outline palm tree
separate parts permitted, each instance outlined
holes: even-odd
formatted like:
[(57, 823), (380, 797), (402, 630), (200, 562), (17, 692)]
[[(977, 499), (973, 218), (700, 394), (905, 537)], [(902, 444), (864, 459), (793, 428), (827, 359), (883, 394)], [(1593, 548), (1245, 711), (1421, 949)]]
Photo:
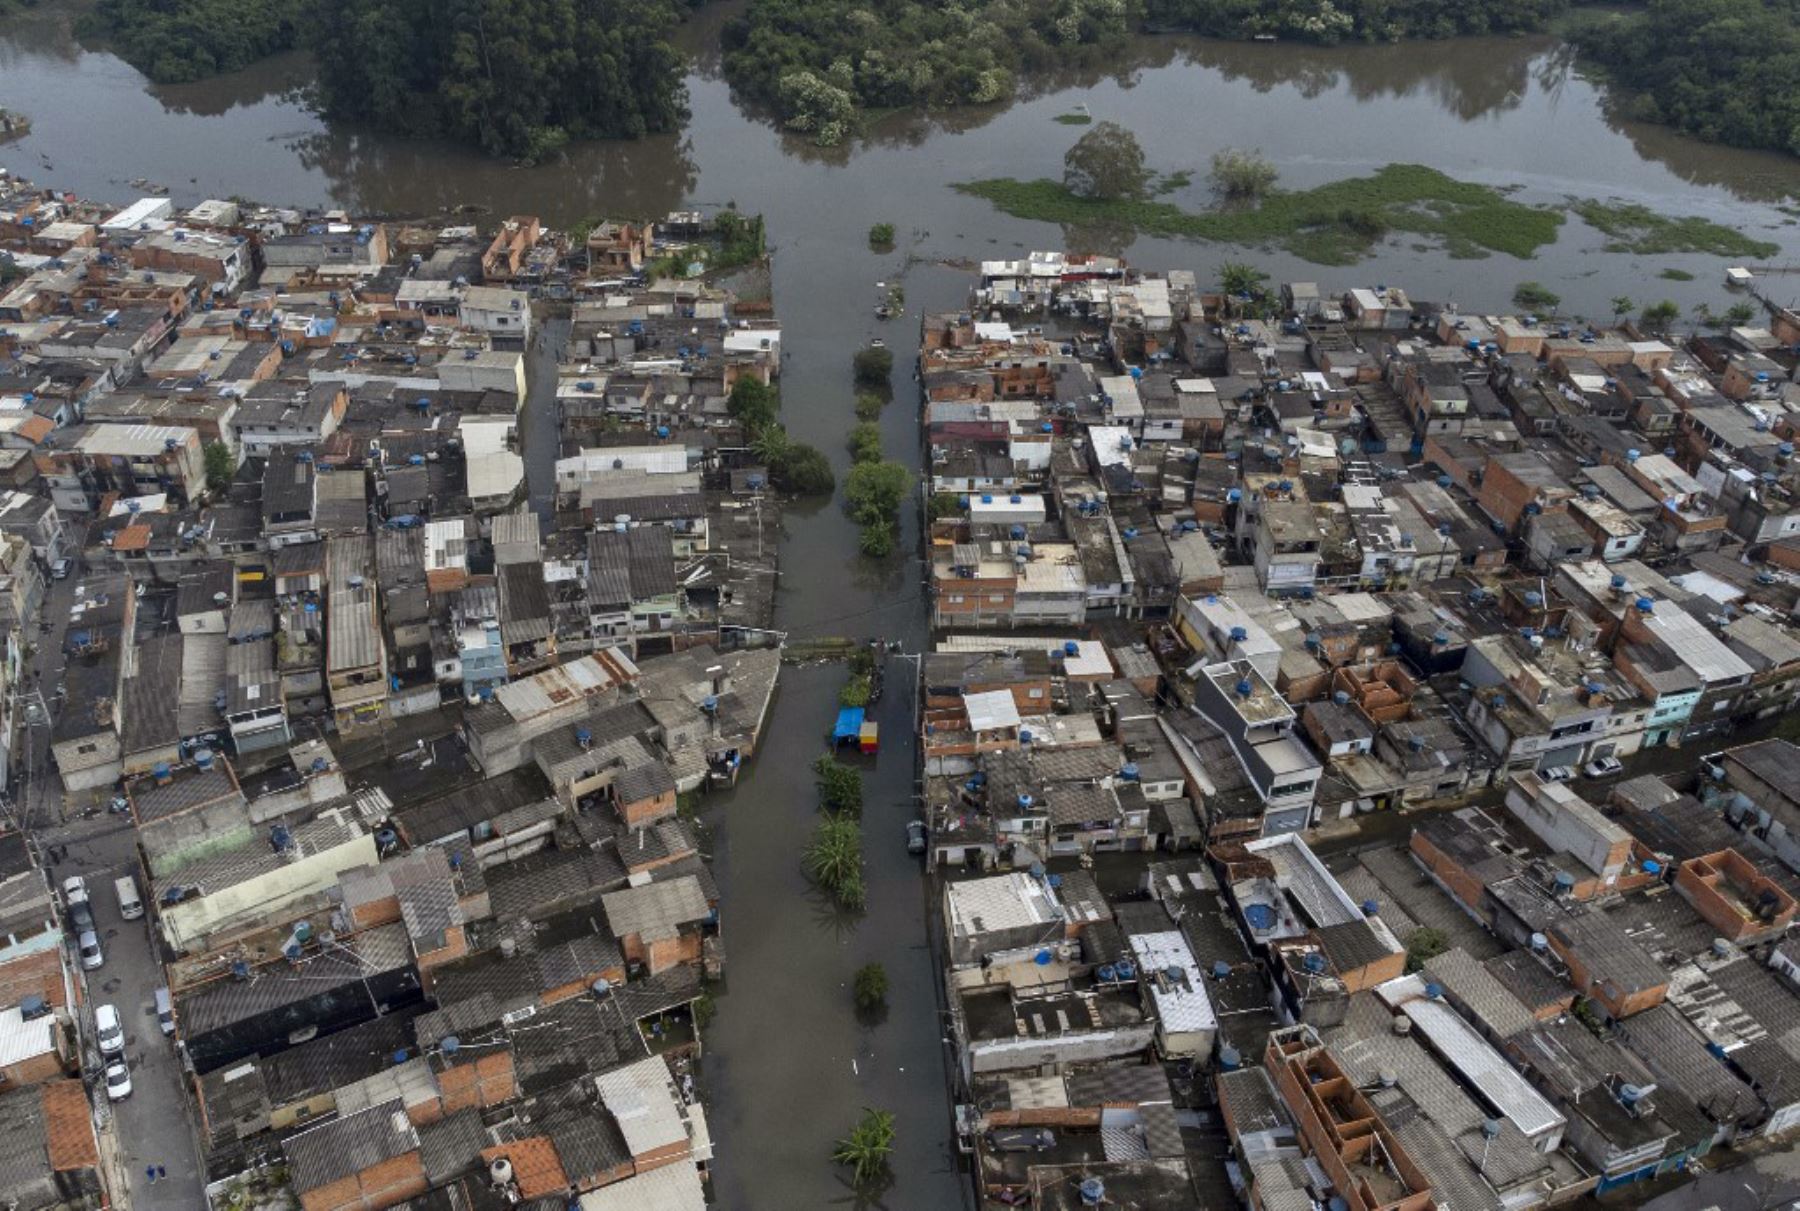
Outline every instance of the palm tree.
[(1615, 321), (1630, 313), (1636, 307), (1634, 302), (1629, 296), (1621, 295), (1612, 298), (1611, 303), (1612, 313)]
[(807, 875), (843, 907), (861, 908), (865, 901), (862, 867), (861, 839), (859, 821), (847, 814), (828, 814), (816, 825), (814, 837), (804, 854), (804, 865)]
[(863, 1116), (849, 1136), (839, 1141), (833, 1155), (834, 1162), (852, 1166), (855, 1183), (861, 1187), (885, 1171), (894, 1143), (895, 1133), (893, 1113), (866, 1107)]
[(766, 466), (776, 466), (782, 461), (792, 444), (784, 427), (778, 424), (770, 424), (765, 426), (756, 434), (751, 443), (752, 453)]

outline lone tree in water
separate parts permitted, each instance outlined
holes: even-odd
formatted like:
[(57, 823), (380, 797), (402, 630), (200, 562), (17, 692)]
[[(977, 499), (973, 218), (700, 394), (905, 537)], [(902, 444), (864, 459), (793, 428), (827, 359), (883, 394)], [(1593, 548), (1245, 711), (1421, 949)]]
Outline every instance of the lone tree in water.
[(866, 1108), (862, 1118), (849, 1136), (839, 1141), (832, 1158), (838, 1163), (852, 1166), (854, 1182), (859, 1186), (867, 1185), (887, 1168), (895, 1137), (894, 1115), (888, 1111)]
[(858, 969), (854, 977), (854, 996), (857, 1009), (871, 1013), (885, 1005), (889, 982), (884, 967), (879, 963), (870, 963)]
[(1215, 190), (1227, 199), (1246, 199), (1259, 197), (1273, 187), (1278, 177), (1278, 171), (1260, 151), (1226, 148), (1212, 156), (1210, 174)]
[(1096, 124), (1076, 142), (1065, 156), (1063, 181), (1066, 189), (1078, 197), (1093, 200), (1115, 200), (1140, 196), (1145, 192), (1150, 177), (1142, 148), (1133, 134), (1121, 125), (1109, 121)]

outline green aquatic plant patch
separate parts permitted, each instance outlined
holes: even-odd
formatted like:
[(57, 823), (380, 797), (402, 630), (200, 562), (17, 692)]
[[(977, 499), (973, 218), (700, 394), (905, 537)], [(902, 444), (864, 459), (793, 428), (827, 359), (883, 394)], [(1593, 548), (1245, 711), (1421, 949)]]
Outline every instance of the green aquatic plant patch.
[[(1273, 190), (1252, 204), (1194, 211), (1151, 197), (1096, 200), (1077, 197), (1056, 180), (986, 179), (957, 184), (958, 191), (985, 199), (1014, 217), (1075, 226), (1128, 227), (1142, 234), (1279, 248), (1318, 264), (1352, 265), (1390, 236), (1406, 232), (1460, 259), (1500, 253), (1527, 260), (1558, 238), (1566, 208), (1520, 202), (1495, 187), (1458, 180), (1427, 166), (1394, 163), (1367, 176), (1343, 179), (1305, 190)], [(1669, 218), (1643, 208), (1574, 200), (1566, 207), (1609, 236), (1609, 248), (1645, 253), (1712, 252), (1733, 255), (1769, 255), (1774, 249), (1707, 220)]]

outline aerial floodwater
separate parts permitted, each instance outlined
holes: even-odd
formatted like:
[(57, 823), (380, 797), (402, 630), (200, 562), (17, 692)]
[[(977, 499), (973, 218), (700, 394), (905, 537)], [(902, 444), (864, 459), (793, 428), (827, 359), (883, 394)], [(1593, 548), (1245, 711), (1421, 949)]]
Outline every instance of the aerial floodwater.
[[(1415, 163), (1540, 204), (1582, 198), (1650, 205), (1663, 214), (1704, 218), (1780, 247), (1771, 264), (1800, 259), (1800, 159), (1699, 143), (1669, 130), (1616, 121), (1560, 43), (1541, 37), (1329, 49), (1144, 35), (1109, 67), (1027, 80), (1023, 99), (988, 108), (887, 116), (843, 147), (819, 148), (734, 99), (718, 67), (717, 27), (737, 6), (725, 3), (700, 13), (681, 37), (691, 52), (688, 123), (678, 134), (575, 146), (553, 163), (521, 169), (457, 147), (326, 125), (305, 104), (309, 62), (296, 53), (202, 84), (157, 87), (115, 56), (73, 44), (64, 19), (38, 10), (0, 25), (0, 105), (31, 117), (31, 133), (0, 145), (0, 168), (86, 197), (130, 201), (151, 181), (180, 203), (237, 196), (278, 205), (339, 206), (358, 216), (431, 217), (486, 224), (515, 213), (563, 227), (594, 216), (657, 217), (684, 206), (737, 208), (765, 216), (782, 337), (781, 416), (794, 438), (825, 450), (843, 476), (852, 410), (851, 352), (880, 336), (894, 349), (894, 398), (881, 420), (887, 455), (918, 466), (914, 322), (876, 319), (884, 284), (904, 279), (910, 315), (964, 305), (968, 262), (1080, 246), (1214, 281), (1222, 261), (1250, 260), (1272, 277), (1346, 287), (1401, 281), (1413, 298), (1499, 311), (1522, 280), (1542, 283), (1573, 313), (1606, 316), (1613, 295), (1717, 306), (1726, 300), (1719, 256), (1607, 252), (1607, 237), (1572, 215), (1538, 256), (1461, 259), (1396, 235), (1355, 266), (1315, 266), (1290, 253), (1021, 220), (952, 187), (974, 179), (1055, 177), (1081, 128), (1054, 120), (1076, 108), (1134, 131), (1157, 173), (1194, 175), (1163, 200), (1202, 209), (1208, 158), (1226, 146), (1261, 149), (1290, 190)], [(899, 1135), (887, 1207), (959, 1207), (972, 1196), (951, 1140), (944, 1037), (929, 930), (936, 907), (906, 849), (904, 824), (915, 813), (911, 667), (896, 662), (876, 711), (884, 751), (866, 770), (869, 911), (842, 919), (811, 893), (799, 860), (815, 814), (810, 763), (832, 721), (842, 669), (800, 668), (784, 673), (766, 743), (740, 786), (706, 804), (731, 964), (706, 1041), (717, 1199), (724, 1208), (815, 1208), (856, 1202), (829, 1151), (865, 1105), (894, 1111)], [(791, 637), (881, 638), (916, 654), (927, 636), (915, 518), (905, 517), (900, 558), (872, 562), (857, 555), (857, 529), (833, 502), (810, 501), (784, 509), (776, 625)], [(851, 973), (879, 956), (893, 982), (884, 1019), (860, 1021), (851, 1010)], [(533, 499), (543, 502), (554, 448), (525, 419)], [(872, 252), (867, 231), (876, 221), (895, 224), (895, 249)], [(1773, 278), (1777, 302), (1800, 289), (1795, 275)], [(555, 373), (549, 354), (534, 358), (533, 378)]]

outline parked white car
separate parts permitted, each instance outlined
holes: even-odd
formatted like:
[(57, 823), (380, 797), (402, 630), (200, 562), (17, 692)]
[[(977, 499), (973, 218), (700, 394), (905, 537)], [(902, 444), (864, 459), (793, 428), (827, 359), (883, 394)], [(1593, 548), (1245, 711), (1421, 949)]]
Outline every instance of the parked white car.
[(78, 937), (78, 948), (82, 969), (92, 971), (104, 965), (104, 954), (97, 934), (92, 929), (81, 931)]
[(132, 1091), (132, 1084), (128, 1066), (124, 1059), (120, 1058), (107, 1066), (104, 1073), (108, 1098), (116, 1102), (129, 1097)]
[(1622, 762), (1616, 758), (1608, 756), (1595, 759), (1583, 767), (1583, 772), (1589, 779), (1598, 779), (1610, 777), (1621, 772), (1624, 768)]
[(121, 1020), (116, 1007), (110, 1004), (99, 1004), (95, 1010), (95, 1022), (98, 1046), (103, 1056), (112, 1057), (123, 1053), (125, 1043), (125, 1037)]

